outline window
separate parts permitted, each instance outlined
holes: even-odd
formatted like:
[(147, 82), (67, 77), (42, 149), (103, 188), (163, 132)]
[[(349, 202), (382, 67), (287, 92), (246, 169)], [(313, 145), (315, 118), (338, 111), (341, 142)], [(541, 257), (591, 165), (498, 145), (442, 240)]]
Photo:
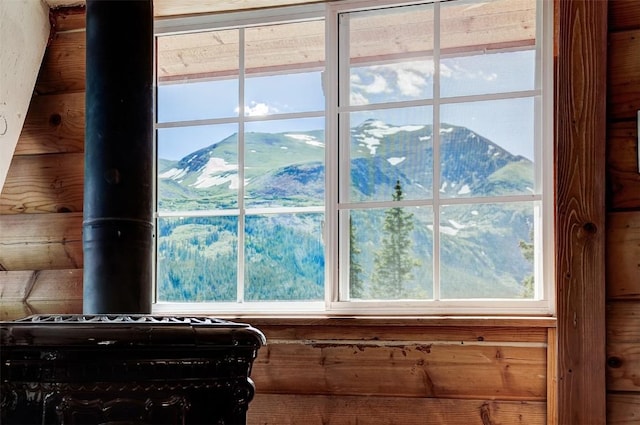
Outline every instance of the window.
[(157, 238), (156, 311), (298, 312), (348, 314), (547, 314), (552, 312), (552, 109), (550, 4), (534, 0), (463, 0), (395, 4), (372, 1), (349, 1), (260, 12), (190, 18), (159, 23), (157, 30)]

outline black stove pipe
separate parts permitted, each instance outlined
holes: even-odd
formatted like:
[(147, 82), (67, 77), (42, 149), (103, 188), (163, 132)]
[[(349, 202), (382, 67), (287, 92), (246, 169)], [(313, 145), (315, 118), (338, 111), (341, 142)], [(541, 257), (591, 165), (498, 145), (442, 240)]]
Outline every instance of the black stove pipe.
[(86, 106), (83, 247), (84, 256), (83, 309), (85, 314), (103, 314), (150, 313), (152, 300), (152, 255), (154, 232), (153, 215), (153, 0), (86, 0)]

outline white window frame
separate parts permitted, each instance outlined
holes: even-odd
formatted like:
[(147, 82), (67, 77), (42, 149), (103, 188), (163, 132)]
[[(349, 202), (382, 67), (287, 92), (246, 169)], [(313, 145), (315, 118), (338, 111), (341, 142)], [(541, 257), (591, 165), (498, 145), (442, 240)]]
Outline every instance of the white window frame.
[[(339, 271), (340, 255), (349, 255), (344, 245), (340, 247), (338, 214), (341, 207), (338, 198), (338, 90), (325, 90), (326, 101), (325, 116), (325, 227), (323, 236), (325, 241), (325, 301), (178, 302), (154, 302), (153, 313), (200, 313), (236, 316), (254, 315), (397, 316), (470, 315), (477, 316), (511, 315), (524, 316), (555, 315), (555, 281), (553, 153), (553, 0), (538, 0), (537, 50), (536, 57), (540, 62), (534, 94), (544, 93), (542, 104), (537, 108), (535, 128), (542, 133), (535, 136), (535, 140), (544, 140), (544, 144), (536, 141), (534, 157), (536, 183), (542, 190), (542, 196), (531, 195), (530, 199), (541, 202), (542, 210), (534, 214), (542, 231), (535, 232), (535, 274), (542, 279), (542, 285), (537, 284), (534, 299), (473, 299), (406, 301), (349, 301), (340, 299), (340, 291), (345, 292), (345, 278), (349, 270)], [(446, 0), (417, 1), (369, 0), (346, 0), (337, 2), (244, 12), (156, 20), (155, 31), (156, 36), (202, 31), (254, 26), (324, 18), (326, 35), (325, 87), (338, 87), (338, 18), (339, 13), (422, 3), (433, 3), (437, 21), (439, 5)], [(433, 100), (425, 103), (431, 105), (464, 101), (529, 96), (533, 93), (470, 96), (442, 99), (435, 98), (436, 92)], [(211, 215), (211, 211), (165, 213), (161, 216), (192, 216)], [(244, 117), (242, 100), (238, 120), (240, 126), (251, 119)], [(448, 199), (446, 204), (469, 203), (467, 198), (459, 201)], [(156, 124), (156, 128), (176, 126), (181, 123)], [(437, 220), (434, 216), (434, 239), (438, 237)], [(240, 204), (238, 219), (242, 218), (246, 213)], [(243, 250), (238, 248), (239, 262), (243, 260)], [(493, 198), (482, 198), (482, 203), (491, 203)], [(439, 261), (437, 251), (434, 247), (434, 261)], [(436, 41), (434, 56), (438, 57), (438, 45)], [(244, 285), (239, 274), (238, 286)], [(527, 200), (522, 196), (517, 196), (518, 201)], [(239, 233), (239, 245), (243, 242)], [(437, 122), (434, 116), (434, 129)]]

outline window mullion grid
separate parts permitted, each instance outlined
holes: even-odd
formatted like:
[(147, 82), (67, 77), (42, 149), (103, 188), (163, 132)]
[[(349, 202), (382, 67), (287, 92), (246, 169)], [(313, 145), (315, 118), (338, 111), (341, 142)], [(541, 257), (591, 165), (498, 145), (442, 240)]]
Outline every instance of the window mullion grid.
[[(337, 75), (337, 104), (337, 109), (334, 115), (337, 119), (338, 141), (338, 172), (337, 203), (338, 207), (349, 200), (350, 190), (351, 161), (350, 156), (350, 36), (349, 14), (337, 14), (337, 39), (333, 49), (337, 48), (337, 61), (336, 65)], [(350, 299), (349, 281), (350, 267), (349, 223), (350, 211), (337, 211), (338, 257), (339, 273), (338, 280), (338, 291), (337, 298), (346, 301)]]
[(245, 165), (245, 146), (244, 139), (245, 133), (244, 124), (245, 106), (244, 102), (245, 92), (245, 28), (239, 28), (239, 38), (238, 42), (239, 50), (238, 54), (239, 66), (238, 85), (239, 89), (238, 96), (238, 135), (237, 139), (238, 171), (238, 227), (237, 250), (237, 302), (242, 304), (245, 300), (245, 195), (244, 183)]
[(338, 62), (337, 53), (338, 28), (336, 11), (332, 8), (328, 7), (325, 14), (325, 67), (323, 84), (325, 97), (325, 224), (323, 228), (323, 235), (325, 246), (325, 309), (328, 310), (331, 303), (339, 300), (340, 286), (339, 266), (338, 232), (337, 225), (339, 221), (337, 208), (338, 198), (338, 122), (337, 110), (338, 94), (333, 88), (338, 86), (337, 66)]
[(437, 301), (441, 299), (440, 292), (440, 233), (439, 229), (440, 219), (440, 200), (439, 195), (441, 166), (440, 165), (440, 2), (435, 2), (433, 6), (434, 17), (433, 36), (434, 43), (433, 50), (433, 62), (434, 66), (433, 85), (433, 111), (432, 136), (433, 148), (433, 186), (432, 190), (433, 198), (433, 245), (432, 249), (433, 263), (432, 287), (433, 291), (433, 300)]

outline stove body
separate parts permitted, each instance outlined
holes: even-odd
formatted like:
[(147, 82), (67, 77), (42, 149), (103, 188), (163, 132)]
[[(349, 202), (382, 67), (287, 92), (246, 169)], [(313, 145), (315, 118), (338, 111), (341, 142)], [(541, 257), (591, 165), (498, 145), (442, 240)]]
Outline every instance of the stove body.
[(265, 342), (264, 334), (248, 325), (204, 317), (161, 317), (145, 315), (67, 315), (63, 316), (33, 316), (17, 321), (0, 323), (0, 424), (83, 424), (123, 425), (128, 424), (245, 424), (248, 405), (255, 393), (250, 376), (252, 365), (259, 349)]

